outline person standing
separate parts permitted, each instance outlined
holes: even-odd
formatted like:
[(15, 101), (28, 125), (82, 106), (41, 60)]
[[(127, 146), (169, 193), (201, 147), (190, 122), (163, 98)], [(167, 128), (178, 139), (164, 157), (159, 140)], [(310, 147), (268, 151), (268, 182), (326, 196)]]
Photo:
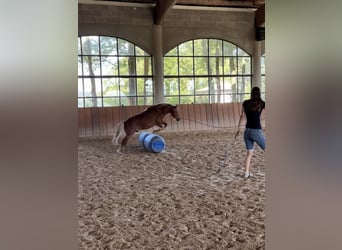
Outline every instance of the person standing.
[(250, 172), (250, 165), (251, 159), (253, 155), (254, 149), (254, 144), (257, 143), (262, 150), (265, 151), (265, 136), (263, 132), (261, 124), (260, 119), (262, 112), (265, 108), (265, 102), (261, 98), (260, 90), (259, 87), (253, 87), (251, 93), (251, 97), (249, 100), (245, 100), (242, 105), (242, 110), (239, 121), (238, 126), (238, 130), (235, 135), (235, 139), (239, 135), (240, 131), (240, 127), (244, 114), (245, 114), (247, 121), (244, 132), (244, 140), (246, 147), (245, 169), (244, 178), (248, 178), (252, 176)]

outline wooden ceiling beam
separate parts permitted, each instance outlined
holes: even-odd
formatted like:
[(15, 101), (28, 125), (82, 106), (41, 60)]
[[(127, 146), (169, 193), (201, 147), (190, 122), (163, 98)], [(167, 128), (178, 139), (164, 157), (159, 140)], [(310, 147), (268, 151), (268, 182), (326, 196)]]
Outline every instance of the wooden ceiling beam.
[(158, 0), (155, 7), (154, 8), (154, 24), (159, 25), (162, 23), (163, 19), (168, 11), (175, 5), (178, 0)]
[(261, 26), (265, 25), (265, 4), (263, 4), (256, 10), (255, 15), (255, 27), (261, 27)]
[(187, 5), (202, 6), (225, 7), (248, 7), (252, 8), (257, 6), (254, 4), (254, 0), (204, 0), (198, 1), (200, 0), (179, 0), (177, 4), (182, 5)]

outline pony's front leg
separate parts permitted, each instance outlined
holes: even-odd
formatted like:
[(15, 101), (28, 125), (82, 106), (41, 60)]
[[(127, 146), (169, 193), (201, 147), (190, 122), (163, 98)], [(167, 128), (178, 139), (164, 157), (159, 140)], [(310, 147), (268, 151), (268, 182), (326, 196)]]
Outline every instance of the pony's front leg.
[(159, 129), (155, 130), (154, 129), (152, 133), (155, 133), (165, 129), (167, 127), (167, 123), (163, 121), (164, 122), (157, 123), (156, 125), (160, 127)]

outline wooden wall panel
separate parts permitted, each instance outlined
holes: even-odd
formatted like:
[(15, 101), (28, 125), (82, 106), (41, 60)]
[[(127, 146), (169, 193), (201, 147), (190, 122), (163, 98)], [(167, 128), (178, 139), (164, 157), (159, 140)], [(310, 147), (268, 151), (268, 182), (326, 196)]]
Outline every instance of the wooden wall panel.
[(205, 108), (206, 118), (206, 123), (208, 127), (213, 127), (214, 125), (214, 120), (213, 122), (214, 117), (213, 116), (212, 105), (210, 104), (204, 104)]
[(206, 109), (206, 104), (200, 104), (200, 105), (201, 120), (200, 121), (202, 125), (202, 129), (204, 130), (208, 129), (208, 121)]
[(229, 123), (228, 127), (230, 127), (234, 126), (235, 120), (234, 110), (233, 108), (234, 104), (233, 103), (229, 105), (226, 110), (227, 110)]
[(188, 113), (189, 120), (190, 130), (196, 130), (196, 123), (193, 121), (196, 121), (195, 110), (195, 104), (189, 104), (191, 105), (187, 105)]
[(92, 124), (92, 120), (91, 109), (89, 108), (85, 108), (84, 111), (84, 122), (85, 132), (85, 136), (92, 136), (93, 134)]
[[(226, 103), (222, 104), (179, 104), (178, 107), (181, 119), (178, 123), (169, 113), (165, 118), (165, 121), (169, 124), (165, 131), (182, 131), (205, 130), (224, 128), (232, 128), (237, 126), (242, 107), (242, 103)], [(78, 117), (79, 135), (80, 137), (91, 136), (112, 136), (115, 132), (117, 125), (121, 122), (136, 114), (140, 113), (145, 110), (148, 106), (123, 106), (119, 107), (93, 108), (82, 108), (78, 109)], [(261, 118), (265, 119), (265, 111)], [(265, 124), (265, 120), (261, 120), (263, 124)]]
[(106, 112), (106, 108), (100, 108), (102, 109), (98, 109), (99, 121), (99, 127), (100, 135), (103, 136), (107, 134), (107, 130), (108, 124), (107, 126)]
[(114, 124), (112, 108), (108, 107), (106, 108), (105, 109), (105, 113), (106, 117), (107, 127), (106, 134), (110, 134), (110, 135), (114, 134), (114, 130), (115, 128)]
[[(188, 131), (190, 128), (189, 123), (189, 119), (182, 119), (178, 122), (181, 124), (179, 124), (181, 128), (182, 128), (186, 131)], [(186, 105), (179, 105), (178, 108), (180, 113), (182, 117), (189, 117), (189, 115), (187, 111)], [(178, 129), (180, 129), (179, 127)]]
[(220, 103), (217, 104), (218, 121), (218, 127), (222, 128), (227, 126), (228, 125), (224, 123), (223, 107), (224, 106)]
[(225, 127), (229, 127), (230, 124), (229, 123), (228, 110), (227, 112), (228, 108), (226, 107), (229, 107), (222, 104), (221, 106), (222, 114), (223, 126)]
[[(167, 115), (167, 116), (169, 119), (169, 121), (171, 126), (169, 130), (166, 131), (179, 131), (183, 126), (182, 127), (183, 121), (183, 119), (180, 119), (180, 121), (176, 121), (171, 115)], [(179, 116), (182, 117), (182, 112), (181, 105), (178, 105), (178, 108)]]
[(213, 119), (212, 117), (213, 123), (213, 128), (215, 128), (219, 127), (219, 121), (218, 108), (218, 104), (215, 103), (209, 106), (213, 107), (212, 108), (212, 113), (213, 117), (212, 115)]
[(233, 103), (233, 107), (234, 119), (234, 126), (237, 126), (238, 124), (238, 123), (240, 116), (240, 106), (239, 108), (240, 104), (238, 103)]
[(200, 121), (198, 122), (194, 122), (195, 124), (195, 129), (198, 130), (202, 130), (204, 129), (202, 123), (201, 115), (200, 104), (195, 104), (194, 107), (194, 121)]
[(84, 109), (78, 109), (78, 134), (81, 138), (82, 137), (86, 136), (85, 125), (84, 113)]
[(100, 126), (98, 112), (99, 114), (99, 109), (97, 108), (91, 108), (90, 111), (91, 128), (92, 134), (95, 136), (99, 136), (100, 134)]
[(120, 107), (116, 108), (118, 107), (114, 107), (110, 109), (112, 109), (112, 121), (114, 129), (113, 135), (114, 134), (118, 125), (123, 119), (121, 115), (121, 111)]

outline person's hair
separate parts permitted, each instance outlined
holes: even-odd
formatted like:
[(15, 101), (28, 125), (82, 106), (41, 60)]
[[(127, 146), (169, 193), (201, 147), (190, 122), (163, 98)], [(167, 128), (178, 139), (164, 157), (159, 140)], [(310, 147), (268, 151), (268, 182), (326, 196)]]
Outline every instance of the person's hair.
[(252, 88), (251, 95), (251, 100), (249, 105), (249, 109), (254, 112), (255, 111), (261, 111), (263, 107), (263, 103), (264, 103), (262, 99), (261, 100), (261, 95), (259, 87), (256, 87), (256, 86)]

